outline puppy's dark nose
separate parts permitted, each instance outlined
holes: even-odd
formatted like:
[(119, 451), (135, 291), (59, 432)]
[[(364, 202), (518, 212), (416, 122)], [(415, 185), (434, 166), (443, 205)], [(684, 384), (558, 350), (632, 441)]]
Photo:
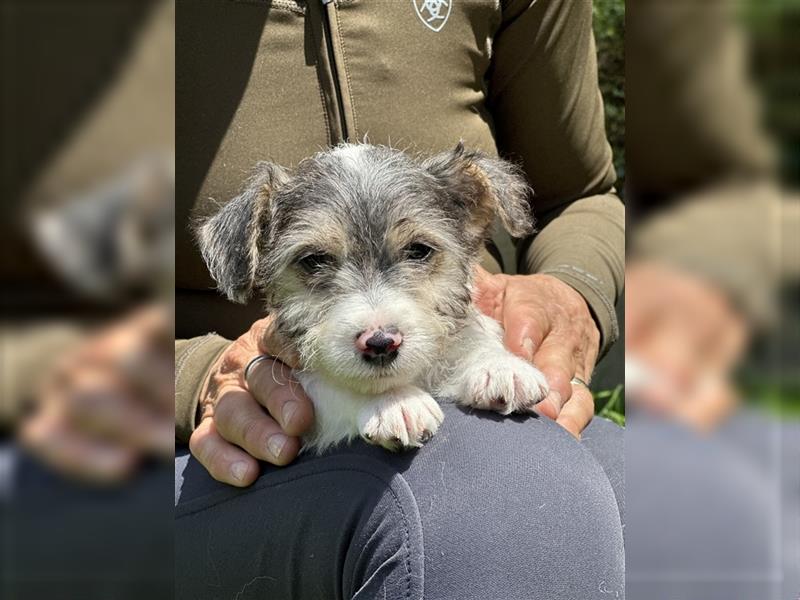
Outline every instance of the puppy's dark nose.
[(396, 358), (398, 349), (402, 343), (402, 335), (398, 332), (396, 328), (378, 329), (369, 329), (359, 334), (356, 340), (356, 346), (360, 351), (364, 359), (368, 362), (374, 361), (383, 364), (387, 364)]
[(367, 350), (377, 355), (387, 354), (395, 344), (393, 339), (379, 331), (373, 334), (365, 343)]

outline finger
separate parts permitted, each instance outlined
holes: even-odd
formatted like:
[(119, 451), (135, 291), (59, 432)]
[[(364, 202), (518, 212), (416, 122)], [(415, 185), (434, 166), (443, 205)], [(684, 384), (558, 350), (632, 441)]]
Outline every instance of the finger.
[(216, 406), (214, 420), (218, 432), (226, 440), (241, 447), (252, 456), (279, 466), (286, 465), (296, 457), (300, 448), (300, 440), (285, 433), (277, 422), (267, 414), (264, 410), (246, 390), (231, 388), (223, 392)]
[(515, 310), (506, 311), (503, 316), (504, 338), (504, 344), (511, 352), (529, 361), (533, 361), (535, 354), (539, 350), (551, 328), (550, 316), (546, 311), (536, 310), (529, 306), (525, 306), (524, 301), (516, 302), (514, 298), (506, 298), (506, 304), (518, 306)]
[(20, 431), (20, 441), (32, 454), (58, 472), (83, 480), (101, 484), (108, 484), (122, 481), (131, 475), (137, 464), (136, 455), (128, 449), (91, 438), (70, 428), (69, 424), (52, 412), (41, 412), (24, 423)]
[(269, 413), (280, 425), (284, 432), (291, 436), (299, 436), (309, 430), (313, 423), (314, 417), (313, 404), (287, 366), (279, 361), (263, 360), (254, 365), (248, 372), (247, 388), (259, 403), (267, 409)]
[(192, 453), (199, 462), (206, 468), (213, 478), (224, 483), (240, 487), (250, 486), (256, 479), (259, 473), (258, 461), (244, 451), (223, 439), (217, 431), (213, 419), (207, 418), (200, 423), (190, 438), (189, 446)]
[(579, 439), (583, 430), (589, 423), (593, 417), (594, 411), (594, 399), (589, 389), (581, 385), (576, 385), (575, 389), (570, 398), (562, 407), (556, 422)]
[[(545, 339), (533, 360), (535, 366), (541, 370), (549, 384), (550, 391), (545, 399), (536, 408), (548, 416), (559, 414), (563, 406), (570, 398), (573, 392), (573, 386), (569, 383), (577, 371), (575, 344), (562, 336), (551, 334)], [(577, 375), (582, 378), (581, 374)]]

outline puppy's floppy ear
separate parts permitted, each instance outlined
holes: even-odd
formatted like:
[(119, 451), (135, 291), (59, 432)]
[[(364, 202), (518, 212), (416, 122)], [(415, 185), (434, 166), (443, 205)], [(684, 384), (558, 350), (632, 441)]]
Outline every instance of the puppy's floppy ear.
[(269, 219), (271, 200), (277, 189), (289, 180), (289, 175), (282, 167), (266, 162), (259, 162), (241, 194), (226, 204), (215, 214), (200, 224), (196, 232), (203, 258), (219, 289), (233, 302), (245, 303), (250, 297), (255, 284), (256, 274), (260, 260), (260, 236), (264, 234)]
[(436, 155), (424, 161), (423, 166), (443, 184), (446, 193), (450, 193), (460, 208), (466, 210), (469, 227), (480, 237), (488, 236), (496, 214), (510, 234), (515, 237), (522, 237), (534, 231), (529, 201), (532, 192), (521, 169), (512, 163), (502, 159), (490, 157), (482, 152), (465, 150), (462, 141), (453, 150)]

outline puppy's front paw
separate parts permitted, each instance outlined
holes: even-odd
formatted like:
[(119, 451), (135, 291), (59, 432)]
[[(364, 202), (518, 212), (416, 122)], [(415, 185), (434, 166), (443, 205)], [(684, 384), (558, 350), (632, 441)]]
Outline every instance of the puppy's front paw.
[(477, 408), (496, 411), (502, 414), (509, 414), (513, 412), (533, 412), (533, 406), (545, 398), (549, 390), (545, 377), (537, 368), (524, 360), (506, 352), (473, 363), (464, 375), (462, 389), (459, 400), (461, 404)]
[(436, 432), (444, 417), (439, 405), (429, 394), (416, 387), (407, 387), (387, 394), (361, 411), (359, 415), (359, 433), (369, 443), (382, 446), (392, 451), (397, 451), (421, 446), (426, 441)]

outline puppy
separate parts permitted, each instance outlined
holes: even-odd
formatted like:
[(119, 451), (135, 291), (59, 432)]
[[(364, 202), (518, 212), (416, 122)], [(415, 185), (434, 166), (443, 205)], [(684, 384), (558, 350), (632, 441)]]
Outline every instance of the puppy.
[(259, 163), (245, 190), (197, 229), (200, 249), (211, 274), (229, 299), (244, 303), (255, 293), (261, 293), (280, 333), (301, 359), (297, 377), (315, 405), (315, 430), (306, 438), (306, 448), (320, 450), (357, 436), (391, 450), (418, 447), (436, 432), (444, 416), (434, 397), (450, 397), (463, 405), (502, 413), (529, 412), (549, 391), (544, 376), (534, 366), (505, 350), (501, 326), (475, 308), (471, 301), (473, 270), (497, 215), (512, 235), (520, 237), (532, 230), (528, 199), (530, 190), (515, 165), (457, 146), (454, 150), (420, 160), (397, 150), (368, 144), (343, 144), (302, 161), (292, 172), (271, 163)]

